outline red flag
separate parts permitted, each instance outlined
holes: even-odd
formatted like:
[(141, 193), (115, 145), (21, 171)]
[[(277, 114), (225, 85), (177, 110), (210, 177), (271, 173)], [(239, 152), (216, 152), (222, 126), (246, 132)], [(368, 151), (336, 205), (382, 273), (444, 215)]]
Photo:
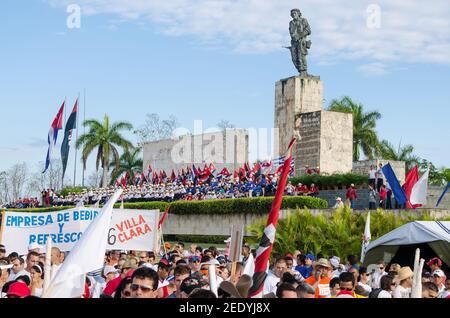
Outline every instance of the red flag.
[(176, 178), (176, 176), (173, 168), (172, 170), (171, 179), (170, 177), (171, 182), (174, 182)]
[(219, 175), (226, 176), (230, 176), (230, 174), (227, 168), (225, 168), (227, 167), (223, 168), (221, 172), (220, 171)]
[(233, 178), (237, 178), (239, 176), (237, 171), (234, 171)]
[(168, 214), (170, 209), (170, 204), (166, 209), (166, 210), (158, 225), (158, 230), (160, 230)]
[(212, 172), (216, 171), (216, 168), (214, 164), (212, 162), (209, 167), (209, 170)]
[(414, 208), (410, 203), (410, 199), (412, 190), (414, 186), (418, 181), (419, 179), (419, 175), (418, 166), (416, 165), (412, 170), (407, 173), (405, 182), (404, 187), (405, 192), (407, 199), (407, 208), (409, 209)]
[(284, 162), (282, 174), (280, 178), (276, 193), (268, 219), (257, 253), (255, 261), (255, 272), (253, 278), (253, 285), (249, 292), (249, 298), (258, 298), (262, 296), (263, 289), (265, 280), (267, 276), (266, 272), (267, 266), (272, 249), (276, 234), (276, 228), (278, 223), (279, 215), (285, 188), (291, 167), (290, 167), (292, 159), (292, 150), (297, 138), (293, 138), (289, 145), (288, 152), (286, 156), (286, 160)]

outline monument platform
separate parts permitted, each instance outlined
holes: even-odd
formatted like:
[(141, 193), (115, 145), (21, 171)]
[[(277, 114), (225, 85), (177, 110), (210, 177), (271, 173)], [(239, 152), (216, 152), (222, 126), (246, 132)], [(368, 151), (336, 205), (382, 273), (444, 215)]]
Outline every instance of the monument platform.
[(352, 114), (348, 114), (323, 110), (323, 83), (318, 76), (295, 76), (278, 81), (275, 86), (275, 127), (279, 129), (279, 149), (282, 151), (287, 148), (293, 135), (300, 135), (301, 139), (297, 144), (295, 154), (295, 176), (304, 175), (306, 166), (314, 168), (319, 166), (322, 173), (330, 174), (351, 172), (352, 168), (353, 146), (353, 123)]

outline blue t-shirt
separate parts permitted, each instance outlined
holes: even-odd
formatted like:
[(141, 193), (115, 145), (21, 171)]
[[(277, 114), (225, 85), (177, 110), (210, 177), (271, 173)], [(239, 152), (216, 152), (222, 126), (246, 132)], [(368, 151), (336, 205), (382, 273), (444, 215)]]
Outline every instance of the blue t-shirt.
[(312, 266), (306, 267), (308, 266), (300, 266), (300, 265), (295, 267), (295, 270), (299, 272), (305, 279), (309, 278), (312, 274), (313, 268)]

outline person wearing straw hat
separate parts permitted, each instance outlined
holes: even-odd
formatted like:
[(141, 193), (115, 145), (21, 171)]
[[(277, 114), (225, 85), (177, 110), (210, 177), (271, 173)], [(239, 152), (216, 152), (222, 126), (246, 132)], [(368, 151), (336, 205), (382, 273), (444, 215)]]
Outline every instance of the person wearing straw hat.
[(312, 286), (315, 290), (315, 298), (331, 298), (330, 284), (332, 273), (332, 267), (330, 263), (327, 259), (321, 258), (314, 265), (314, 272), (313, 270), (314, 275), (305, 280), (305, 282)]
[(393, 298), (410, 298), (410, 297), (414, 274), (410, 267), (406, 266), (401, 268), (398, 273), (398, 279), (400, 283), (395, 289), (393, 293)]

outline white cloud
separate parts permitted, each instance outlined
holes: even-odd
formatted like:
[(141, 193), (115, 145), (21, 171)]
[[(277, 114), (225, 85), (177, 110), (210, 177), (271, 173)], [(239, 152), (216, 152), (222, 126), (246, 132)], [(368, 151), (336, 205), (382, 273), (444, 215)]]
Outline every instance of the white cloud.
[(382, 63), (374, 62), (376, 63), (371, 63), (362, 65), (358, 67), (358, 70), (366, 75), (373, 76), (380, 76), (386, 74), (387, 72), (386, 67), (387, 69), (387, 65)]
[[(223, 46), (237, 53), (267, 53), (281, 50), (290, 43), (288, 24), (290, 20), (290, 8), (299, 7), (311, 24), (313, 46), (310, 53), (312, 58), (319, 63), (332, 63), (344, 60), (369, 60), (369, 65), (362, 66), (362, 70), (381, 72), (380, 65), (397, 62), (450, 64), (450, 21), (450, 7), (447, 0), (434, 0), (432, 5), (418, 0), (375, 1), (361, 0), (305, 0), (301, 2), (292, 0), (139, 0), (77, 0), (85, 15), (107, 14), (119, 16), (121, 19), (145, 21), (152, 25), (157, 32), (170, 36), (195, 36), (203, 46)], [(367, 8), (372, 3), (377, 4), (381, 10), (380, 29), (367, 28)], [(46, 0), (53, 6), (64, 8), (74, 0)]]

